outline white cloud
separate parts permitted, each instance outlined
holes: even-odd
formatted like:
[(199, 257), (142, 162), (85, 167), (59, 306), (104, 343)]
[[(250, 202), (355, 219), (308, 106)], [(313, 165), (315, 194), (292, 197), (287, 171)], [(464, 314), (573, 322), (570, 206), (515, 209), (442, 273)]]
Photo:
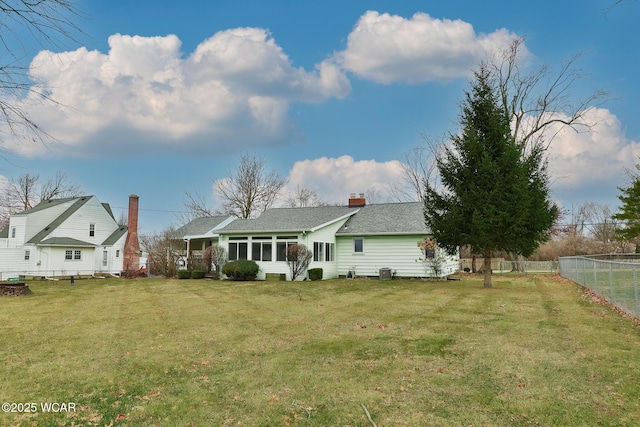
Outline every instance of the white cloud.
[(294, 189), (298, 186), (315, 191), (321, 199), (333, 203), (346, 204), (350, 193), (361, 193), (373, 190), (382, 194), (388, 193), (388, 186), (402, 178), (402, 163), (396, 160), (381, 162), (373, 160), (364, 160), (356, 161), (352, 156), (344, 155), (337, 158), (323, 157), (311, 160), (296, 161), (289, 173), (289, 190)]
[(586, 113), (585, 122), (594, 124), (591, 132), (577, 132), (568, 128), (562, 129), (553, 140), (549, 152), (549, 167), (554, 182), (553, 187), (560, 190), (574, 190), (583, 192), (595, 186), (600, 187), (609, 187), (611, 194), (617, 194), (617, 186), (624, 186), (625, 169), (633, 169), (640, 155), (640, 142), (628, 140), (625, 136), (619, 119), (607, 109), (593, 108)]
[(435, 80), (447, 80), (468, 76), (480, 61), (498, 50), (506, 47), (516, 36), (505, 29), (500, 29), (488, 34), (477, 34), (471, 24), (461, 20), (435, 19), (425, 13), (416, 13), (409, 19), (400, 16), (368, 11), (361, 17), (348, 37), (346, 50), (335, 54), (335, 60), (343, 67), (361, 77), (382, 83), (402, 82), (417, 83)]
[[(109, 38), (109, 50), (107, 54), (82, 48), (69, 52), (56, 53), (41, 51), (32, 62), (29, 73), (60, 106), (55, 109), (33, 96), (21, 101), (33, 120), (46, 131), (57, 138), (63, 151), (79, 154), (90, 152), (97, 154), (119, 148), (133, 150), (135, 145), (154, 150), (182, 150), (186, 141), (205, 150), (221, 149), (231, 142), (238, 144), (267, 144), (291, 139), (292, 125), (287, 115), (291, 102), (320, 102), (332, 97), (342, 98), (350, 92), (350, 84), (343, 72), (334, 63), (322, 62), (312, 71), (294, 67), (288, 57), (266, 30), (258, 28), (238, 28), (217, 33), (200, 44), (190, 56), (183, 57), (180, 40), (174, 35), (159, 37), (128, 36), (117, 34)], [(7, 147), (25, 155), (33, 156), (43, 154), (41, 145), (7, 141)]]

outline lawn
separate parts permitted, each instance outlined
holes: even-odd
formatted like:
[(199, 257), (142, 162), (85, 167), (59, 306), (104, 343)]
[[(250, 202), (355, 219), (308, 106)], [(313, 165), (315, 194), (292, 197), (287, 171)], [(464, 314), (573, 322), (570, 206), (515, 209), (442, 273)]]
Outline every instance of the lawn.
[[(74, 425), (159, 426), (391, 426), (628, 426), (640, 424), (640, 329), (633, 322), (586, 296), (576, 285), (556, 277), (495, 277), (493, 290), (482, 289), (482, 278), (467, 278), (460, 281), (338, 280), (299, 283), (281, 282), (239, 283), (186, 280), (96, 280), (30, 283), (33, 296), (0, 298), (0, 393), (3, 402), (15, 403), (13, 410), (37, 407), (36, 412), (0, 413), (0, 425), (43, 426)], [(76, 411), (44, 413), (40, 403), (73, 403)]]

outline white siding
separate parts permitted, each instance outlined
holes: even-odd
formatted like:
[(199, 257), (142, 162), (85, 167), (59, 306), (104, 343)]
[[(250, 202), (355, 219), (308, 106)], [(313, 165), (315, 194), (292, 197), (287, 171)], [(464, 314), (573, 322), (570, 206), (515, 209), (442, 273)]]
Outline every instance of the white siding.
[[(246, 241), (248, 244), (248, 258), (251, 259), (251, 244), (253, 241), (252, 237), (273, 237), (272, 244), (273, 244), (272, 251), (273, 256), (272, 261), (256, 261), (260, 268), (260, 271), (257, 277), (258, 280), (264, 280), (267, 274), (285, 274), (289, 281), (291, 277), (289, 266), (285, 261), (276, 261), (276, 251), (277, 236), (293, 235), (297, 235), (297, 243), (305, 245), (309, 250), (313, 251), (313, 242), (336, 243), (335, 232), (346, 222), (347, 218), (328, 225), (316, 231), (301, 234), (286, 232), (264, 234), (266, 233), (247, 233), (242, 235), (250, 238)], [(335, 249), (333, 262), (314, 262), (312, 261), (309, 268), (323, 268), (323, 279), (334, 278), (338, 276), (337, 248), (336, 244)], [(220, 235), (219, 244), (228, 251), (229, 249), (229, 235)], [(307, 275), (298, 276), (297, 280), (303, 280)], [(236, 236), (241, 236), (241, 234), (236, 234)]]
[[(101, 273), (119, 275), (123, 270), (123, 261), (124, 257), (123, 255), (124, 245), (126, 238), (126, 233), (112, 246), (98, 246), (95, 251), (94, 267), (95, 271)], [(107, 250), (107, 265), (105, 266), (103, 262), (103, 252)]]
[[(118, 227), (117, 223), (108, 213), (96, 197), (92, 197), (91, 199), (75, 212), (54, 230), (45, 238), (60, 237), (68, 237), (93, 244), (98, 245), (105, 241)], [(95, 224), (95, 235), (90, 237), (90, 224)]]
[[(417, 244), (424, 240), (424, 236), (417, 235), (413, 236), (366, 236), (338, 236), (337, 243), (338, 274), (345, 277), (351, 269), (355, 269), (356, 275), (361, 276), (379, 276), (380, 268), (390, 268), (398, 277), (428, 277), (434, 275), (428, 264), (424, 262), (424, 255)], [(443, 275), (449, 275), (458, 270), (457, 256), (447, 256), (443, 267)], [(364, 238), (364, 253), (354, 253), (353, 246), (353, 238)]]

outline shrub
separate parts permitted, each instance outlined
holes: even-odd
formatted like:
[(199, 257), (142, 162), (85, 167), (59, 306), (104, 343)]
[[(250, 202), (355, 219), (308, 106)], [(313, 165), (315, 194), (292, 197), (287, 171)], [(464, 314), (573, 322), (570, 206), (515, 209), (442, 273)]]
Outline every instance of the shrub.
[(259, 266), (254, 261), (248, 260), (238, 260), (236, 261), (232, 261), (227, 263), (223, 266), (222, 271), (230, 280), (242, 281), (247, 280), (255, 280), (259, 270)]
[(302, 276), (308, 268), (314, 254), (304, 245), (300, 244), (295, 244), (287, 247), (287, 263), (291, 272), (291, 280), (295, 281), (297, 277)]
[(191, 274), (191, 278), (194, 279), (203, 279), (205, 276), (205, 272), (202, 270), (193, 270)]
[(312, 281), (321, 280), (322, 280), (323, 274), (323, 269), (321, 268), (312, 268), (308, 270), (309, 279)]
[(191, 271), (189, 270), (178, 270), (178, 278), (181, 279), (190, 279), (192, 276)]

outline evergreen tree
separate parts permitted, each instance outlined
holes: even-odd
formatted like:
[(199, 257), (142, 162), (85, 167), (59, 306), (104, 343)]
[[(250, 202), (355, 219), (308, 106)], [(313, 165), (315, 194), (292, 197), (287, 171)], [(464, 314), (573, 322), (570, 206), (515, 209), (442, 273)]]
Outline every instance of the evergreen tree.
[(459, 246), (470, 245), (472, 252), (484, 254), (484, 287), (491, 287), (491, 257), (494, 252), (505, 251), (524, 256), (530, 256), (541, 242), (546, 241), (558, 211), (549, 199), (548, 176), (545, 154), (541, 144), (525, 152), (512, 135), (508, 113), (498, 102), (496, 88), (492, 86), (492, 74), (484, 64), (474, 74), (474, 79), (462, 105), (460, 118), (461, 134), (451, 136), (451, 145), (446, 147), (437, 159), (437, 165), (441, 178), (442, 192), (427, 184), (424, 205), (425, 220), (439, 245), (452, 252)]
[(636, 241), (636, 253), (640, 253), (640, 244), (638, 244), (638, 237), (640, 237), (640, 176), (635, 176), (629, 188), (617, 188), (623, 193), (617, 197), (623, 203), (620, 208), (620, 212), (614, 215), (613, 218), (619, 220), (624, 221), (626, 227), (616, 229), (616, 237), (621, 240)]

